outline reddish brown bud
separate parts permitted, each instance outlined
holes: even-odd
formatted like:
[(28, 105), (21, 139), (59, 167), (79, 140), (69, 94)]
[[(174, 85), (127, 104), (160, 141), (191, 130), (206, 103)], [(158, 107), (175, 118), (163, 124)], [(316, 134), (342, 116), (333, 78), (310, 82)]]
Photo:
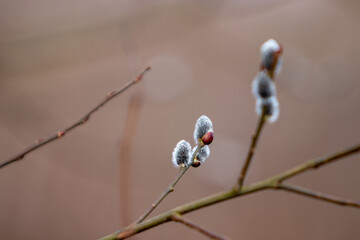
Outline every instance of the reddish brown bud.
[(65, 135), (66, 132), (64, 131), (59, 131), (57, 134), (58, 138), (59, 138)]
[(39, 144), (43, 142), (45, 140), (42, 138), (38, 139), (35, 141), (35, 144)]
[(109, 98), (113, 96), (113, 94), (114, 96), (117, 91), (115, 90), (113, 90), (111, 91), (106, 94), (107, 99), (108, 98)]
[(135, 78), (134, 81), (135, 82), (137, 82), (141, 80), (143, 76), (143, 74), (141, 74)]
[(213, 132), (208, 132), (204, 135), (203, 136), (201, 140), (202, 141), (204, 145), (208, 145), (212, 143), (213, 139)]
[(195, 168), (199, 167), (201, 164), (201, 162), (197, 159), (195, 159), (191, 166)]

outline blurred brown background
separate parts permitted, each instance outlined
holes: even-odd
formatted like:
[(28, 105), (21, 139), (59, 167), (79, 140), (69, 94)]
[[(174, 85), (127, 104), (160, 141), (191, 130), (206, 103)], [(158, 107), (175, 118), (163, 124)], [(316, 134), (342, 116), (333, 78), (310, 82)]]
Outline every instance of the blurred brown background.
[[(159, 213), (178, 205), (227, 189), (233, 185), (240, 170), (257, 118), (254, 112), (255, 102), (251, 93), (251, 82), (258, 70), (260, 45), (269, 38), (276, 38), (285, 48), (283, 70), (277, 79), (278, 98), (280, 103), (280, 119), (274, 124), (266, 126), (248, 175), (247, 183), (268, 177), (314, 157), (330, 153), (358, 143), (360, 131), (359, 127), (360, 2), (355, 0), (301, 1), (269, 0), (237, 1), (233, 0), (153, 1), (139, 0), (125, 1), (88, 1), (1, 0), (0, 8), (0, 161), (4, 160), (30, 144), (38, 138), (47, 136), (74, 122), (101, 100), (108, 91), (122, 86), (148, 64), (154, 66), (142, 82), (108, 104), (85, 125), (70, 133), (66, 137), (30, 154), (22, 161), (0, 170), (0, 239), (95, 239), (108, 234), (130, 223), (123, 220), (124, 209), (129, 209), (130, 221), (138, 217), (167, 186), (178, 172), (170, 163), (172, 149), (181, 138), (191, 141), (194, 123), (200, 115), (206, 114), (214, 121), (215, 139), (211, 146), (212, 154), (205, 164), (188, 172), (176, 189), (154, 213)], [(242, 198), (238, 198), (191, 213), (186, 216), (214, 231), (234, 239), (360, 239), (360, 213), (357, 209), (337, 206), (284, 192), (265, 191)], [(352, 157), (298, 177), (290, 182), (332, 194), (360, 200), (359, 176), (360, 168), (359, 156)], [(124, 144), (123, 137), (129, 102), (133, 95), (142, 96), (130, 155), (131, 159), (130, 169), (119, 165), (119, 145)], [(205, 237), (177, 223), (168, 223), (137, 236), (136, 239), (206, 239)], [(119, 174), (122, 170), (130, 174), (126, 196), (130, 204), (123, 202), (119, 189)]]

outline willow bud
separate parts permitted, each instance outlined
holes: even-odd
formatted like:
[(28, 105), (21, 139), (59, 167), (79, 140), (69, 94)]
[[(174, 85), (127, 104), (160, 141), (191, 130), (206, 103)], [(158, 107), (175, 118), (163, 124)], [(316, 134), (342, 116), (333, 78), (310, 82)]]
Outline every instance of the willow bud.
[[(204, 141), (206, 141), (208, 145), (209, 144), (212, 142), (213, 136), (213, 125), (211, 121), (207, 116), (203, 115), (201, 117), (197, 119), (197, 121), (195, 125), (194, 134), (193, 134), (196, 145), (199, 141), (202, 141), (205, 145)], [(211, 132), (211, 134), (206, 134), (209, 132)]]
[(279, 103), (276, 97), (274, 96), (266, 99), (258, 98), (256, 101), (256, 112), (260, 117), (264, 108), (265, 113), (264, 114), (267, 120), (271, 123), (275, 122), (278, 119), (279, 115)]
[[(192, 164), (190, 165), (193, 167), (198, 167), (203, 163), (204, 163), (209, 156), (210, 154), (210, 150), (209, 146), (206, 145), (202, 147), (197, 154)], [(196, 147), (194, 147), (192, 151), (192, 154), (194, 154), (196, 149)]]
[(263, 43), (263, 44), (260, 49), (261, 59), (261, 69), (265, 69), (269, 72), (272, 77), (273, 73), (277, 74), (279, 73), (281, 69), (281, 65), (282, 61), (281, 57), (283, 49), (281, 45), (276, 41), (274, 39), (270, 39)]
[(268, 98), (276, 95), (276, 89), (275, 85), (271, 79), (265, 71), (260, 71), (257, 75), (253, 81), (252, 86), (253, 96), (254, 94), (255, 98)]
[(213, 139), (213, 133), (214, 132), (210, 131), (208, 132), (204, 135), (203, 136), (201, 139), (201, 140), (204, 145), (208, 145), (212, 143)]
[(186, 141), (184, 140), (182, 140), (178, 142), (172, 154), (172, 162), (175, 167), (183, 167), (187, 166), (191, 164), (191, 148), (190, 144)]

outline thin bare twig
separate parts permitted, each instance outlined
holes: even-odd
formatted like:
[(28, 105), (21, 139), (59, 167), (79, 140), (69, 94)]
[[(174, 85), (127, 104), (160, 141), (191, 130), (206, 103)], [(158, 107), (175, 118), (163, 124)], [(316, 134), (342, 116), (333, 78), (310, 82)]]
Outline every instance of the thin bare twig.
[[(176, 178), (174, 180), (168, 187), (151, 206), (147, 209), (146, 210), (143, 215), (142, 215), (132, 224), (137, 224), (143, 222), (148, 215), (150, 215), (153, 210), (165, 199), (167, 195), (174, 191), (174, 188), (181, 178), (189, 168), (191, 166), (184, 166), (180, 168), (180, 171)], [(197, 154), (200, 150), (203, 145), (199, 142), (195, 151), (192, 157), (194, 160)]]
[(102, 240), (107, 240), (124, 239), (132, 236), (136, 234), (172, 220), (172, 216), (174, 213), (178, 213), (182, 215), (211, 205), (237, 197), (257, 192), (262, 190), (275, 188), (281, 184), (281, 182), (285, 180), (300, 174), (305, 171), (319, 167), (320, 167), (359, 152), (360, 150), (360, 143), (359, 145), (349, 148), (326, 157), (322, 157), (306, 162), (267, 179), (260, 181), (249, 186), (245, 186), (238, 190), (236, 189), (231, 189), (227, 191), (218, 193), (192, 202), (182, 205), (163, 213), (148, 220), (135, 225), (130, 225), (114, 233), (102, 238)]
[(192, 221), (184, 217), (177, 213), (175, 213), (172, 215), (172, 219), (173, 221), (181, 223), (188, 227), (197, 231), (210, 238), (211, 239), (221, 240), (225, 240), (228, 238), (226, 238), (208, 230)]
[(358, 201), (350, 199), (346, 199), (335, 196), (308, 189), (298, 186), (291, 184), (286, 184), (282, 183), (276, 188), (278, 189), (287, 191), (313, 198), (329, 202), (334, 204), (338, 204), (344, 206), (348, 206), (353, 207), (360, 208), (360, 201)]
[(143, 75), (146, 71), (150, 70), (151, 66), (149, 66), (142, 70), (140, 74), (131, 81), (126, 84), (121, 88), (116, 90), (110, 91), (106, 96), (104, 100), (102, 101), (76, 122), (73, 124), (44, 139), (39, 139), (29, 146), (20, 152), (11, 157), (7, 160), (0, 164), (0, 169), (10, 164), (20, 160), (24, 158), (27, 154), (49, 143), (62, 137), (67, 133), (88, 121), (91, 115), (94, 113), (109, 101), (115, 97), (123, 92), (131, 86), (137, 83), (142, 79)]
[(136, 220), (134, 224), (137, 224), (143, 222), (148, 215), (150, 215), (153, 210), (161, 203), (163, 199), (165, 199), (167, 195), (174, 191), (174, 188), (177, 183), (189, 168), (190, 167), (186, 166), (181, 168), (180, 167), (180, 171), (175, 179), (169, 186), (158, 198), (151, 206), (147, 209), (146, 210), (143, 215), (142, 215)]
[(255, 150), (258, 140), (260, 136), (261, 131), (266, 121), (265, 116), (265, 110), (263, 107), (262, 112), (262, 113), (259, 118), (255, 132), (252, 137), (252, 141), (249, 147), (246, 159), (242, 167), (240, 175), (237, 182), (237, 186), (235, 188), (239, 190), (242, 188), (246, 174), (251, 162), (253, 156), (255, 152)]

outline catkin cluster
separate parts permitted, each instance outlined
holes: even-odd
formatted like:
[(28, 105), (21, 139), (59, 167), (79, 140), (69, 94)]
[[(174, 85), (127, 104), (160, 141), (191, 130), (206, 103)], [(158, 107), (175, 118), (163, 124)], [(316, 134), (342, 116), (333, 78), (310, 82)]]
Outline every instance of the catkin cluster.
[(253, 81), (252, 87), (254, 96), (256, 100), (256, 113), (261, 116), (263, 111), (266, 118), (270, 123), (274, 122), (278, 119), (279, 113), (279, 105), (278, 101), (276, 97), (276, 87), (274, 82), (275, 76), (279, 73), (281, 69), (282, 57), (283, 48), (278, 42), (273, 39), (269, 39), (263, 44), (260, 49), (260, 59), (261, 57), (260, 71), (259, 72)]
[(193, 135), (196, 146), (192, 149), (190, 143), (184, 140), (179, 141), (173, 151), (172, 156), (172, 162), (175, 167), (191, 167), (189, 166), (197, 167), (201, 165), (209, 157), (210, 153), (210, 149), (208, 145), (213, 141), (213, 125), (210, 119), (206, 116), (202, 115), (197, 121), (195, 125), (194, 133)]

